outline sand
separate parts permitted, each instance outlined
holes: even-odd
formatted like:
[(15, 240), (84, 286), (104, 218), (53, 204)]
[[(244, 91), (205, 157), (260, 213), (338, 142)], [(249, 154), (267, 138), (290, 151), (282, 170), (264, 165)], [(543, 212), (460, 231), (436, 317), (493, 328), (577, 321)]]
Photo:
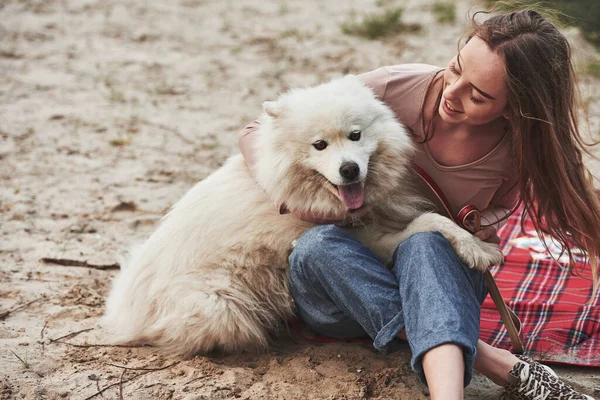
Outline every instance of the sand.
[[(0, 317), (0, 399), (118, 398), (149, 399), (423, 399), (426, 392), (409, 368), (409, 349), (390, 356), (379, 355), (367, 344), (312, 344), (284, 337), (266, 354), (200, 356), (185, 360), (153, 348), (114, 348), (98, 323), (115, 269), (95, 269), (89, 265), (111, 266), (129, 245), (144, 239), (172, 204), (197, 181), (203, 179), (237, 149), (237, 132), (260, 113), (260, 104), (291, 86), (311, 85), (345, 73), (368, 71), (382, 65), (419, 61), (443, 66), (453, 56), (463, 24), (435, 25), (429, 2), (378, 2), (386, 6), (405, 5), (408, 10), (404, 20), (423, 24), (424, 31), (373, 41), (341, 34), (339, 24), (354, 13), (377, 11), (375, 1), (326, 1), (192, 0), (170, 1), (7, 0), (0, 2), (0, 310), (15, 310)], [(559, 368), (568, 381), (588, 393), (599, 395), (600, 381), (598, 369)], [(600, 82), (585, 78), (582, 87), (591, 118), (590, 129), (599, 132)], [(466, 399), (496, 398), (501, 391), (485, 378), (478, 376), (467, 390)], [(579, 60), (599, 59), (598, 53), (570, 30)], [(77, 260), (88, 266), (64, 266), (40, 262), (43, 257)], [(459, 22), (473, 3), (458, 2)]]

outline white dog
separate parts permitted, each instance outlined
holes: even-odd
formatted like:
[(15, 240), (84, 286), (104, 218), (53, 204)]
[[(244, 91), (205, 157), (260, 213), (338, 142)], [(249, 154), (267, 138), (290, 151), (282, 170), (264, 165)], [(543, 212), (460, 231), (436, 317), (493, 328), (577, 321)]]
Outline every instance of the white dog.
[(502, 260), (502, 254), (497, 246), (480, 241), (444, 217), (424, 211), (424, 201), (413, 193), (407, 181), (407, 173), (412, 156), (412, 146), (406, 131), (396, 120), (393, 113), (352, 75), (313, 88), (288, 91), (275, 102), (266, 102), (259, 130), (255, 135), (255, 152), (258, 156), (253, 179), (241, 155), (232, 156), (226, 164), (190, 190), (171, 210), (148, 240), (135, 252), (116, 278), (107, 302), (107, 311), (104, 321), (113, 331), (120, 342), (152, 343), (182, 354), (202, 353), (217, 349), (229, 352), (264, 347), (272, 334), (294, 314), (288, 290), (288, 258), (294, 241), (313, 225), (289, 214), (281, 216), (273, 205), (273, 200), (295, 211), (344, 218), (349, 211), (370, 206), (373, 224), (349, 230), (374, 251), (384, 262), (389, 263), (397, 245), (413, 233), (439, 230), (453, 245), (460, 258), (470, 267), (485, 268)]

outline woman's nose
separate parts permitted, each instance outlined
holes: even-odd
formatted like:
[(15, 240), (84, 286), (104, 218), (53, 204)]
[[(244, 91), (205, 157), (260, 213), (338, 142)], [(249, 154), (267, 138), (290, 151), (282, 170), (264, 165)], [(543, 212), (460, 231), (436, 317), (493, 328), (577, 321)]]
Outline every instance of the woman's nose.
[(455, 78), (451, 81), (446, 81), (446, 86), (443, 91), (443, 96), (448, 99), (452, 99), (458, 97), (459, 86), (458, 82), (459, 78)]

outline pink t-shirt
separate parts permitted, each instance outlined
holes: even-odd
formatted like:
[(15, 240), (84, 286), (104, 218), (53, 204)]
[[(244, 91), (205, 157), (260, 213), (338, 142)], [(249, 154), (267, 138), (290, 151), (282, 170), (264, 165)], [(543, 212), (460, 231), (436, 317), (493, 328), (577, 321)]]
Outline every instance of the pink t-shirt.
[[(441, 189), (448, 201), (455, 215), (463, 206), (472, 205), (484, 211), (483, 223), (493, 223), (501, 217), (517, 203), (518, 195), (516, 168), (511, 157), (511, 143), (510, 136), (508, 133), (492, 150), (477, 160), (466, 164), (455, 166), (442, 166), (433, 158), (428, 149), (427, 143), (416, 143), (415, 163), (423, 169)], [(394, 66), (384, 67), (357, 76), (365, 85), (371, 88), (376, 96), (394, 111), (398, 120), (409, 128), (417, 139), (423, 139), (424, 133), (422, 115), (426, 94), (436, 75), (442, 68), (424, 64), (403, 64)], [(239, 139), (240, 148), (249, 165), (253, 163), (253, 156), (249, 142), (249, 135), (255, 131), (258, 124), (256, 120), (241, 131)], [(423, 193), (428, 197), (432, 193)]]

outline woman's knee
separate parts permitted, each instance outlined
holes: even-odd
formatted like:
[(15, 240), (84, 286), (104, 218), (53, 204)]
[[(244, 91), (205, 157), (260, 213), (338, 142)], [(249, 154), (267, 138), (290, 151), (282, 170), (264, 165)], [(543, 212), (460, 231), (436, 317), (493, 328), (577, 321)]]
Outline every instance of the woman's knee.
[[(487, 286), (480, 270), (469, 268), (458, 258), (451, 243), (438, 231), (417, 233), (413, 235), (396, 247), (394, 255), (394, 270), (398, 276), (406, 273), (412, 279), (418, 279), (422, 277), (427, 281), (432, 281), (432, 276), (438, 276), (445, 281), (455, 281), (466, 290), (470, 288), (478, 299), (478, 303), (482, 303), (487, 294)], [(407, 273), (411, 269), (413, 270)]]
[(333, 253), (332, 247), (340, 235), (348, 235), (345, 231), (334, 225), (319, 225), (310, 229), (303, 234), (298, 241), (289, 257), (291, 271), (293, 272), (300, 269), (311, 268), (321, 265), (321, 261)]
[(450, 243), (439, 231), (435, 231), (431, 232), (421, 232), (414, 234), (402, 242), (395, 248), (394, 259), (396, 259), (400, 253), (415, 253), (423, 255), (429, 253), (438, 253), (441, 251), (447, 250), (452, 248)]

